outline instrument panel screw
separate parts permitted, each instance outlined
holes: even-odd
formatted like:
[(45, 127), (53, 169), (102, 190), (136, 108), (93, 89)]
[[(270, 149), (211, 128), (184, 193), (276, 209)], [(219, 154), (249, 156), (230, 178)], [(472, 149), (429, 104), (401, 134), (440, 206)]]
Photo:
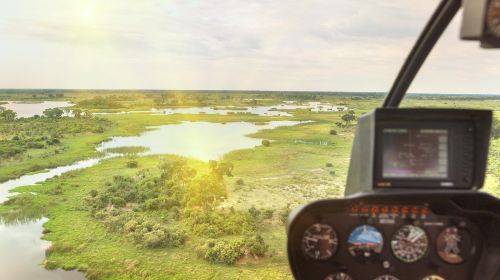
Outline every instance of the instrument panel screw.
[(385, 269), (389, 269), (391, 267), (389, 261), (385, 260), (387, 261), (383, 261), (382, 264), (383, 268)]

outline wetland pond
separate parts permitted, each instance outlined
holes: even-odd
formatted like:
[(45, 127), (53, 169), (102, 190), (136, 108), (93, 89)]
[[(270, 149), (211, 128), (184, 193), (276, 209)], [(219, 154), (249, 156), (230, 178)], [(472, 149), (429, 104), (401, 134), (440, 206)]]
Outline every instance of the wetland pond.
[(6, 104), (1, 104), (0, 106), (8, 109), (12, 110), (17, 113), (17, 117), (32, 117), (36, 115), (43, 115), (43, 111), (47, 109), (53, 108), (57, 108), (68, 107), (75, 105), (66, 101), (45, 101), (37, 103), (28, 103), (22, 102), (6, 101)]
[[(231, 151), (240, 149), (251, 148), (261, 144), (261, 139), (245, 136), (263, 129), (271, 129), (279, 127), (296, 125), (308, 122), (288, 121), (273, 121), (260, 124), (245, 122), (217, 123), (203, 122), (190, 122), (152, 127), (138, 136), (120, 137), (112, 137), (111, 139), (98, 145), (97, 150), (104, 152), (108, 149), (126, 147), (145, 147), (147, 150), (139, 155), (174, 154), (199, 159), (204, 161), (221, 159), (223, 155)], [(46, 218), (38, 218), (31, 221), (21, 221), (6, 224), (0, 221), (0, 271), (3, 279), (13, 279), (22, 280), (26, 279), (49, 280), (76, 280), (85, 279), (83, 272), (56, 270), (52, 271), (46, 270), (41, 266), (45, 256), (44, 252), (51, 243), (40, 239)], [(37, 184), (56, 176), (71, 171), (96, 165), (102, 160), (118, 154), (107, 153), (105, 157), (97, 159), (90, 159), (78, 162), (71, 165), (58, 167), (41, 173), (27, 175), (0, 184), (0, 202), (4, 201), (13, 194), (10, 190), (20, 186)]]

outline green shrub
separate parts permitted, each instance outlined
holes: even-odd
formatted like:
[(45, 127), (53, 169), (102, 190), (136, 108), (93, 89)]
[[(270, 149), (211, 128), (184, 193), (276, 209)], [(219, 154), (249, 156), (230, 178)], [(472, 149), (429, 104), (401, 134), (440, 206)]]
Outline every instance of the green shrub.
[(236, 183), (238, 186), (242, 186), (245, 185), (244, 180), (240, 178), (240, 179), (237, 180)]
[(267, 252), (269, 248), (270, 247), (266, 244), (265, 244), (264, 240), (261, 235), (257, 234), (255, 234), (245, 240), (245, 246), (248, 251), (248, 253), (255, 257), (264, 257)]
[(126, 204), (126, 202), (124, 198), (120, 197), (112, 197), (111, 201), (113, 205), (113, 206), (118, 207), (124, 207)]
[(337, 135), (338, 134), (336, 130), (332, 129), (330, 131), (330, 135)]
[(329, 167), (333, 167), (333, 164), (331, 163), (326, 163), (326, 165), (324, 166)]
[(92, 198), (96, 197), (98, 195), (98, 191), (94, 189), (90, 191), (89, 194)]
[(244, 254), (244, 242), (241, 240), (221, 240), (216, 242), (208, 244), (203, 258), (211, 263), (217, 263), (222, 264), (231, 265), (237, 262)]
[(127, 168), (137, 168), (138, 166), (138, 162), (135, 160), (131, 160), (127, 162), (126, 165)]
[(260, 215), (260, 210), (256, 209), (255, 206), (252, 206), (252, 207), (248, 209), (249, 214), (255, 219)]
[(132, 218), (123, 225), (122, 230), (127, 235), (132, 237), (136, 243), (147, 248), (156, 248), (177, 247), (183, 245), (187, 237), (185, 232), (177, 228), (168, 228), (167, 226), (150, 221)]
[(269, 147), (271, 144), (272, 143), (268, 140), (262, 140), (262, 145), (266, 147)]
[(271, 219), (273, 216), (274, 212), (275, 211), (271, 209), (267, 209), (262, 212), (262, 217), (265, 219)]
[(255, 232), (255, 223), (253, 218), (249, 214), (239, 211), (234, 212), (218, 210), (205, 211), (197, 209), (193, 209), (189, 210), (184, 210), (184, 221), (190, 228), (194, 234), (206, 237), (214, 238), (226, 235), (235, 235), (244, 234), (250, 232)]

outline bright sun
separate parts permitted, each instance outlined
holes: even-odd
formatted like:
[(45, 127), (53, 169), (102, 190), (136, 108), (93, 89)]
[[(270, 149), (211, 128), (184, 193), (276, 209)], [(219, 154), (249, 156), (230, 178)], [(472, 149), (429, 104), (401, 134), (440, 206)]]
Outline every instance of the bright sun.
[(88, 20), (92, 18), (94, 14), (94, 9), (92, 7), (88, 7), (83, 10), (82, 17), (87, 20)]

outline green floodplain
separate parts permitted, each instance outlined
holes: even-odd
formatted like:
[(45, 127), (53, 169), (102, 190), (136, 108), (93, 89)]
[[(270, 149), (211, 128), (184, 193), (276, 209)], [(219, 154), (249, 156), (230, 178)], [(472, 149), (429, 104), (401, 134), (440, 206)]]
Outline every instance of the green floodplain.
[[(51, 242), (42, 265), (48, 269), (79, 270), (89, 279), (291, 279), (286, 252), (285, 218), (294, 207), (317, 199), (341, 197), (343, 194), (356, 118), (381, 104), (384, 95), (373, 93), (163, 91), (0, 91), (0, 101), (17, 101), (27, 103), (50, 101), (68, 101), (75, 105), (63, 110), (50, 109), (39, 116), (16, 118), (8, 110), (0, 109), (0, 182), (70, 164), (80, 160), (103, 156), (106, 152), (124, 155), (106, 159), (91, 167), (69, 172), (35, 185), (17, 187), (14, 194), (0, 206), (0, 218), (5, 224), (48, 218), (40, 237)], [(252, 148), (231, 151), (219, 159), (208, 161), (174, 155), (147, 155), (147, 148), (123, 147), (99, 151), (95, 147), (112, 137), (140, 135), (155, 126), (193, 122), (223, 123), (248, 122), (259, 124), (285, 120), (290, 121), (311, 121), (295, 125), (261, 130), (248, 136), (259, 140), (260, 144)], [(411, 95), (403, 102), (403, 107), (481, 108), (495, 110), (494, 128), (491, 140), (487, 179), (484, 191), (500, 196), (500, 96), (482, 95)], [(317, 112), (307, 109), (286, 109), (287, 115), (263, 116), (243, 113), (219, 114), (160, 114), (149, 110), (156, 108), (214, 107), (244, 112), (246, 107), (278, 105), (290, 101), (300, 104), (318, 102), (348, 107), (343, 111)], [(65, 110), (72, 110), (74, 117), (64, 116)], [(98, 114), (104, 112), (113, 113), (139, 111), (127, 114)]]

